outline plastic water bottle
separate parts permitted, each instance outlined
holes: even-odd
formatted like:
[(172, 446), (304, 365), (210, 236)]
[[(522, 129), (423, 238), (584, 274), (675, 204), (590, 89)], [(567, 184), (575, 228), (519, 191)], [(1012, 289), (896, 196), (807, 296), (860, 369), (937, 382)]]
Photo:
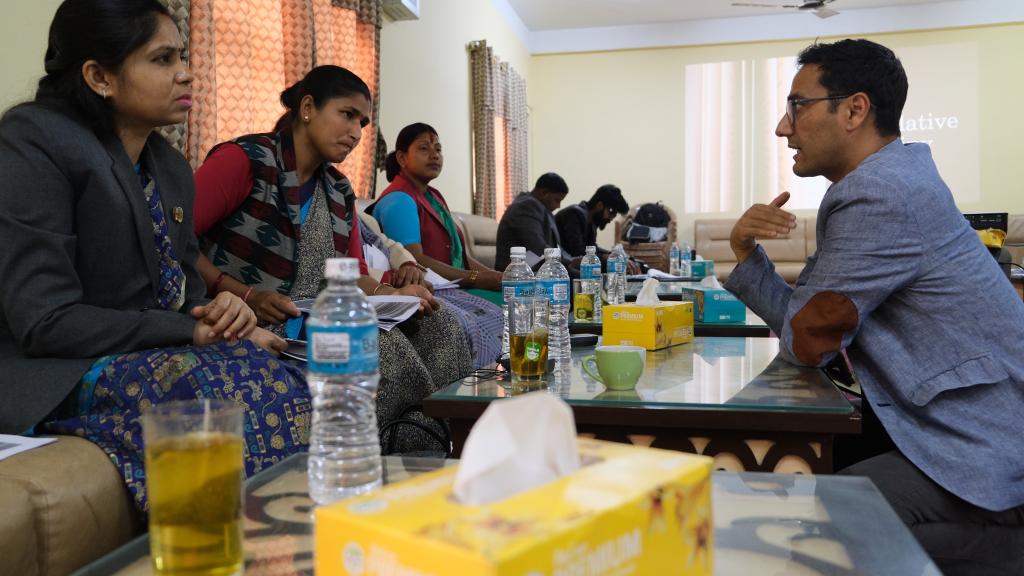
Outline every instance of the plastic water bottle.
[(320, 505), (369, 491), (382, 484), (382, 463), (378, 433), (375, 401), (379, 379), (379, 354), (377, 321), (374, 309), (356, 284), (360, 276), (358, 261), (352, 258), (334, 258), (326, 260), (325, 271), (327, 286), (316, 299), (307, 322), (307, 375), (313, 406), (308, 465), (309, 486), (312, 499)]
[(536, 295), (546, 297), (549, 302), (549, 309), (548, 344), (549, 348), (548, 359), (556, 361), (556, 365), (569, 362), (571, 354), (570, 341), (568, 325), (570, 282), (568, 273), (561, 261), (561, 248), (546, 248), (544, 252), (545, 262), (539, 270), (536, 276)]
[(502, 282), (504, 326), (503, 330), (502, 353), (506, 355), (509, 351), (509, 321), (508, 302), (513, 297), (525, 297), (534, 295), (535, 283), (535, 277), (530, 267), (525, 262), (526, 247), (516, 246), (510, 248), (510, 262), (503, 273)]
[(669, 274), (676, 276), (680, 276), (680, 262), (681, 256), (679, 244), (674, 241), (670, 249)]
[(621, 304), (625, 302), (627, 257), (621, 243), (616, 244), (608, 258), (608, 271), (611, 276), (609, 281), (608, 298), (610, 304)]
[(602, 267), (600, 259), (596, 253), (596, 246), (587, 246), (585, 254), (581, 262), (580, 270), (581, 274), (581, 287), (584, 292), (593, 295), (593, 322), (602, 323), (602, 301), (601, 294), (602, 272)]
[(688, 277), (691, 276), (691, 264), (693, 253), (691, 246), (687, 243), (685, 243), (680, 253), (680, 259), (681, 257), (679, 275)]

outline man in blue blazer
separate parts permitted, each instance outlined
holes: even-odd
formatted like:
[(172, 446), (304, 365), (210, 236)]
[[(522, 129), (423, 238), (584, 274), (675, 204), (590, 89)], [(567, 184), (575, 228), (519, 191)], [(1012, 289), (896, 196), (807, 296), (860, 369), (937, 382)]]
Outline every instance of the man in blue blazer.
[(732, 230), (730, 243), (739, 263), (725, 284), (779, 335), (783, 352), (801, 364), (824, 366), (845, 348), (867, 401), (898, 449), (848, 467), (846, 473), (869, 476), (945, 573), (1024, 574), (1024, 304), (959, 211), (925, 144), (903, 144), (898, 123), (909, 87), (901, 63), (889, 49), (865, 40), (845, 40), (831, 44), (814, 44), (803, 51), (777, 134), (796, 150), (793, 172), (804, 177), (823, 175), (832, 182), (817, 214), (817, 248), (792, 289), (780, 278), (756, 240), (786, 235), (795, 225), (795, 217), (781, 208), (789, 198), (788, 192), (746, 211)]

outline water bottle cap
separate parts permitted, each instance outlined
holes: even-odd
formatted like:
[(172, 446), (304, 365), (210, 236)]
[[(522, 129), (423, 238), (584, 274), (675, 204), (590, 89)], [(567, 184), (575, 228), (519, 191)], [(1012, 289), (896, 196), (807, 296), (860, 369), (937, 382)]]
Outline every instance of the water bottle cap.
[(525, 256), (526, 251), (525, 247), (521, 246), (513, 246), (510, 250), (510, 256)]
[(342, 280), (358, 280), (360, 273), (358, 260), (354, 258), (330, 258), (325, 261), (325, 277)]
[(553, 248), (545, 248), (544, 253), (544, 258), (556, 258), (560, 257), (561, 251), (557, 246)]
[(585, 251), (586, 249), (586, 253), (590, 254), (591, 253), (596, 253), (596, 246), (586, 246)]

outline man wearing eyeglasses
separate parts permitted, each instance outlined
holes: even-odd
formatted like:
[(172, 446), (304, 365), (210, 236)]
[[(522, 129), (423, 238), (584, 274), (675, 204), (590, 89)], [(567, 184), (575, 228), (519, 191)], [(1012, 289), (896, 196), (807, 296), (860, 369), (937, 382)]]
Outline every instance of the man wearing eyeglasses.
[[(628, 212), (629, 206), (623, 196), (620, 188), (612, 184), (606, 184), (599, 187), (589, 200), (561, 209), (555, 216), (564, 251), (574, 258), (584, 257), (586, 245), (596, 245), (597, 231), (602, 230), (618, 215)], [(604, 261), (608, 250), (598, 248), (598, 253)]]
[(779, 277), (756, 239), (783, 236), (795, 227), (795, 217), (783, 209), (789, 192), (747, 210), (733, 228), (729, 242), (739, 263), (725, 284), (778, 334), (784, 355), (801, 364), (824, 366), (844, 349), (864, 394), (864, 422), (876, 416), (893, 448), (855, 464), (843, 472), (870, 477), (944, 573), (1024, 574), (1024, 342), (1024, 305), (960, 212), (936, 168), (927, 144), (903, 144), (898, 126), (909, 85), (901, 63), (888, 48), (862, 39), (807, 47), (797, 58), (800, 65), (776, 131), (795, 151), (793, 172), (801, 177), (826, 176), (832, 183), (819, 208), (816, 223), (817, 250), (792, 288)]

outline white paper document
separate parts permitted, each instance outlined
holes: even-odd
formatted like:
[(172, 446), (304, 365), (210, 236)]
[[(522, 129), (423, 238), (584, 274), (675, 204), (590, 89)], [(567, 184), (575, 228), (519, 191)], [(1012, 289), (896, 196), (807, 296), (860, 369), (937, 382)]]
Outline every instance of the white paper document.
[[(649, 268), (646, 275), (647, 278), (664, 279), (674, 280), (681, 279), (685, 278), (685, 277), (669, 274), (657, 269), (653, 268)], [(641, 276), (642, 279), (645, 276)]]
[(437, 290), (453, 288), (458, 288), (461, 278), (453, 281), (444, 278), (432, 270), (433, 269), (426, 269), (425, 278), (432, 285), (434, 290)]
[(13, 455), (39, 447), (56, 441), (56, 438), (42, 438), (0, 434), (0, 460), (3, 460)]
[(367, 298), (374, 306), (377, 316), (379, 329), (389, 331), (395, 326), (416, 314), (420, 306), (420, 298), (415, 296), (395, 295), (367, 296)]
[[(374, 307), (377, 317), (378, 328), (389, 332), (395, 326), (416, 314), (419, 309), (420, 298), (414, 296), (398, 295), (367, 296), (367, 298)], [(301, 312), (309, 313), (315, 300), (311, 299), (300, 299), (293, 302)]]

